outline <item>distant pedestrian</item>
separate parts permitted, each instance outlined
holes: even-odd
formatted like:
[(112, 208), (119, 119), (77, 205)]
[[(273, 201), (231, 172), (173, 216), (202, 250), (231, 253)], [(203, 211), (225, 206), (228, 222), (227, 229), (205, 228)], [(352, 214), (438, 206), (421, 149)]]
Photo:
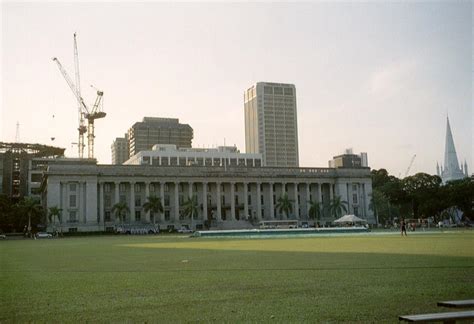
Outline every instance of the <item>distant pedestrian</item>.
[(406, 225), (404, 219), (402, 219), (401, 222), (401, 233), (402, 237), (404, 233), (406, 237), (407, 236), (406, 227)]

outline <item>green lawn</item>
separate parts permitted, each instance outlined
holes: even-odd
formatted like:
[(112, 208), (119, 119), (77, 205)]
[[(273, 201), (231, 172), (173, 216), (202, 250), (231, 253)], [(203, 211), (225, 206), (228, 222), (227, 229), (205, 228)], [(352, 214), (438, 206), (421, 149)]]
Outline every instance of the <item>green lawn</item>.
[(443, 311), (436, 307), (436, 302), (442, 300), (474, 298), (474, 230), (464, 232), (401, 236), (395, 235), (375, 235), (339, 237), (255, 239), (208, 239), (173, 236), (113, 236), (34, 240), (0, 240), (0, 322), (124, 322), (318, 322), (322, 321), (379, 322), (397, 322), (398, 315), (413, 313)]

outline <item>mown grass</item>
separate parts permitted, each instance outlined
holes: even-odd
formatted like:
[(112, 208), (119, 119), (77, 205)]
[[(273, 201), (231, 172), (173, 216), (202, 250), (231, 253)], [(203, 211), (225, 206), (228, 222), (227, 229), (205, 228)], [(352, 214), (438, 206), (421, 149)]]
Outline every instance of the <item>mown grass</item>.
[(466, 231), (461, 233), (400, 236), (362, 236), (274, 239), (201, 239), (182, 237), (139, 236), (91, 237), (50, 240), (14, 240), (0, 242), (0, 322), (270, 322), (397, 322), (398, 315), (412, 313), (437, 311), (436, 302), (440, 300), (474, 298), (474, 232)]

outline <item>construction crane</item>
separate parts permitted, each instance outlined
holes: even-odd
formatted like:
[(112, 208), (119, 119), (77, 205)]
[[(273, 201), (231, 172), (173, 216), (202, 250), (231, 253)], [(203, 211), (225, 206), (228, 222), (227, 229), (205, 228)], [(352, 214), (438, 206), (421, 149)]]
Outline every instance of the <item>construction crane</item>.
[[(74, 33), (74, 51), (75, 73), (75, 77), (76, 85), (71, 79), (66, 71), (57, 58), (53, 58), (62, 74), (76, 98), (78, 103), (78, 115), (79, 125), (78, 130), (79, 134), (78, 145), (79, 158), (83, 158), (84, 154), (84, 135), (87, 131), (88, 141), (88, 158), (94, 158), (94, 123), (95, 119), (104, 118), (107, 114), (101, 110), (103, 109), (101, 104), (103, 93), (102, 91), (96, 89), (97, 93), (97, 97), (91, 110), (89, 110), (82, 97), (80, 87), (79, 63), (77, 46), (76, 33)], [(88, 119), (88, 125), (86, 128), (84, 119)]]
[(414, 154), (406, 171), (404, 176), (405, 178), (408, 174), (411, 168), (416, 157), (416, 154)]

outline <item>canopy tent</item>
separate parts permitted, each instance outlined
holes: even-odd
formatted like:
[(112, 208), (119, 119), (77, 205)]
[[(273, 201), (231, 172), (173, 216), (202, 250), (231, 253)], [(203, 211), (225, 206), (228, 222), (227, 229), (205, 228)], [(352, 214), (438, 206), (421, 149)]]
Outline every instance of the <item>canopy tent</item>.
[(362, 223), (362, 222), (366, 223), (367, 221), (358, 217), (354, 215), (346, 215), (334, 221), (334, 223)]

